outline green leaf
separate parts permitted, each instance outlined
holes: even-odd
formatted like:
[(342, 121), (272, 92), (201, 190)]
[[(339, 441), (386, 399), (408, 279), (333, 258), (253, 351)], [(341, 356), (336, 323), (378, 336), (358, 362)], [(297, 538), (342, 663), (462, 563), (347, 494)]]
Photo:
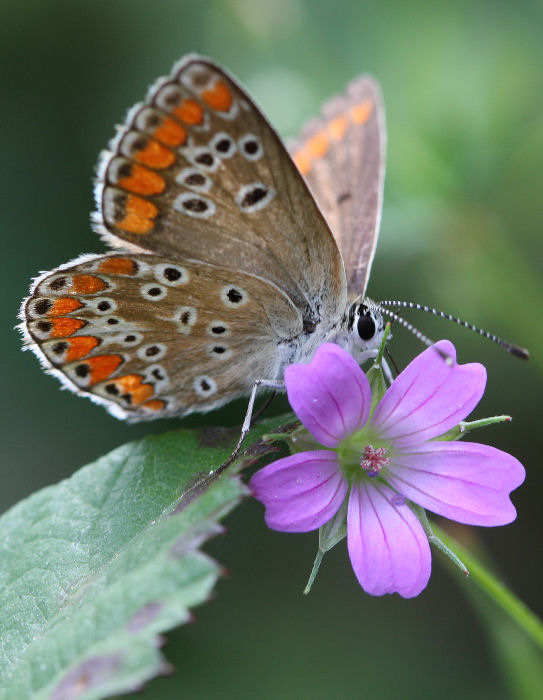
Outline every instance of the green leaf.
[[(16, 505), (0, 518), (0, 699), (9, 700), (31, 698), (59, 700), (99, 698), (139, 688), (143, 682), (168, 669), (159, 649), (159, 633), (190, 620), (190, 608), (206, 600), (222, 570), (216, 562), (199, 550), (203, 542), (222, 531), (218, 522), (248, 493), (232, 466), (217, 479), (208, 473), (228, 457), (238, 434), (237, 430), (201, 429), (153, 436), (123, 446), (75, 473), (71, 478), (38, 492)], [(282, 419), (272, 419), (251, 432), (251, 439), (277, 428)], [(259, 457), (272, 447), (257, 443), (247, 452)]]

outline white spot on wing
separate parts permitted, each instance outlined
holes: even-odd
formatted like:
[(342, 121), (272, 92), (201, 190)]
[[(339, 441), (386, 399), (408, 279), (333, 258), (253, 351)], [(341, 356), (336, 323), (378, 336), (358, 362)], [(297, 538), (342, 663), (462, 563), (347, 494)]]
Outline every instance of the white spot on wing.
[(230, 308), (236, 308), (247, 303), (249, 299), (248, 293), (242, 288), (236, 285), (225, 285), (220, 292), (220, 297), (223, 304)]
[(163, 286), (156, 283), (148, 283), (140, 286), (140, 292), (143, 297), (148, 300), (155, 302), (163, 300), (167, 295), (167, 289)]
[(173, 206), (176, 211), (194, 218), (205, 219), (214, 215), (216, 209), (215, 204), (212, 200), (209, 199), (190, 192), (186, 192), (179, 195), (173, 202)]
[(260, 140), (256, 135), (249, 133), (238, 140), (238, 145), (240, 153), (248, 160), (253, 161), (259, 160), (263, 154), (263, 148)]
[(200, 375), (195, 378), (193, 384), (195, 390), (197, 394), (201, 397), (206, 398), (212, 395), (217, 392), (217, 387), (216, 383), (212, 378), (207, 375)]
[(188, 283), (190, 279), (190, 276), (186, 268), (178, 264), (166, 263), (161, 263), (154, 266), (154, 271), (156, 279), (163, 284), (172, 287), (178, 287)]
[(253, 213), (266, 207), (275, 196), (277, 192), (273, 189), (268, 187), (261, 182), (254, 182), (241, 187), (235, 198), (236, 203), (242, 212), (247, 213)]

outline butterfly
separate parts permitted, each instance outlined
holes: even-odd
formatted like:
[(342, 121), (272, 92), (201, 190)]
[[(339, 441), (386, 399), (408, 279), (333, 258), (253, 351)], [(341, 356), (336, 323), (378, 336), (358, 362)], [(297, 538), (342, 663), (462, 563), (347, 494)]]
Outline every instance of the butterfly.
[(37, 278), (20, 310), (25, 343), (64, 385), (106, 407), (114, 416), (132, 421), (209, 411), (250, 392), (257, 379), (280, 380), (286, 364), (308, 361), (318, 346), (331, 340), (348, 349), (360, 362), (375, 353), (385, 329), (379, 309), (364, 297), (377, 240), (383, 189), (385, 141), (384, 113), (378, 84), (368, 75), (352, 81), (345, 93), (326, 102), (319, 117), (309, 123), (288, 150), (248, 93), (226, 70), (207, 58), (189, 54), (151, 87), (144, 102), (135, 105), (100, 159), (95, 189), (94, 228), (113, 251), (98, 255), (84, 255)]

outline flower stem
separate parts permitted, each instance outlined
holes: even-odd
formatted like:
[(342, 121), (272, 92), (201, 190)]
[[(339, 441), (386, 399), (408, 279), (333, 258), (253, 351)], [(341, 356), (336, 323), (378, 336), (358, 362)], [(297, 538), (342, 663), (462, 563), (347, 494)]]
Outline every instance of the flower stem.
[(488, 597), (518, 625), (539, 648), (543, 650), (543, 621), (518, 598), (472, 553), (463, 547), (453, 538), (440, 528), (433, 524), (434, 529), (437, 535), (451, 551), (455, 551), (468, 565), (472, 579)]

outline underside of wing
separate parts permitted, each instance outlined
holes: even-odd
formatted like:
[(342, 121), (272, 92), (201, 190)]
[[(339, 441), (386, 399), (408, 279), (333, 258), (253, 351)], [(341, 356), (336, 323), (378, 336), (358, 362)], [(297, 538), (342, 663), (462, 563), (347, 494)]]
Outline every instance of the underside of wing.
[(115, 246), (131, 244), (141, 249), (174, 258), (183, 257), (244, 271), (270, 280), (288, 294), (309, 324), (342, 312), (346, 297), (345, 273), (338, 248), (325, 220), (278, 136), (249, 96), (233, 78), (213, 62), (197, 56), (189, 56), (175, 67), (171, 75), (158, 81), (150, 90), (144, 103), (136, 105), (129, 113), (125, 123), (101, 160), (96, 187), (97, 212), (94, 223), (107, 242)]
[(103, 404), (117, 417), (137, 420), (207, 411), (248, 392), (256, 378), (276, 378), (282, 366), (284, 347), (303, 330), (302, 317), (287, 296), (269, 282), (251, 275), (182, 259), (173, 262), (157, 255), (124, 253), (83, 257), (38, 279), (22, 309), (23, 328), (27, 342), (50, 371), (60, 378), (66, 386)]
[(386, 140), (384, 111), (379, 86), (371, 76), (362, 76), (350, 83), (346, 92), (329, 100), (323, 107), (321, 116), (309, 122), (303, 129), (299, 139), (289, 144), (289, 150), (327, 220), (340, 248), (345, 266), (349, 295), (356, 296), (365, 292), (377, 241), (382, 205)]

